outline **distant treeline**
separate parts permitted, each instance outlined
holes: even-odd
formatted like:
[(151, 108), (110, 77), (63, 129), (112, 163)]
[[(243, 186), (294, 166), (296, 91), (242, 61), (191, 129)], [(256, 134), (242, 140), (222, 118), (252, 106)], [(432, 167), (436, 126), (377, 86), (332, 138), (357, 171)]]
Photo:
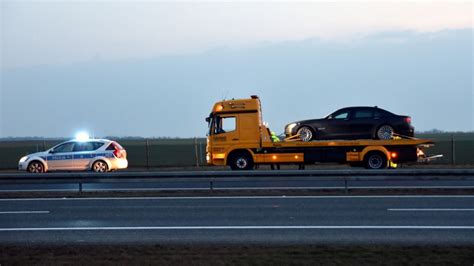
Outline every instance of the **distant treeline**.
[(414, 133), (425, 134), (446, 134), (453, 133), (451, 134), (468, 133), (474, 133), (474, 129), (473, 131), (446, 131), (438, 129), (430, 129), (432, 130), (421, 131), (417, 131)]
[[(152, 140), (182, 140), (198, 138), (205, 138), (204, 136), (184, 138), (176, 137), (152, 137), (130, 136), (105, 136), (103, 137), (95, 137), (97, 138), (117, 140), (123, 139), (130, 140), (147, 140), (145, 139)], [(30, 137), (6, 137), (0, 138), (0, 141), (28, 141), (33, 140), (31, 141), (55, 140), (53, 141), (62, 140), (67, 140), (72, 138), (60, 137), (43, 137), (34, 136)], [(420, 131), (416, 131), (416, 134), (455, 134), (470, 133), (474, 133), (474, 131), (446, 131), (438, 129), (430, 129), (432, 130)]]

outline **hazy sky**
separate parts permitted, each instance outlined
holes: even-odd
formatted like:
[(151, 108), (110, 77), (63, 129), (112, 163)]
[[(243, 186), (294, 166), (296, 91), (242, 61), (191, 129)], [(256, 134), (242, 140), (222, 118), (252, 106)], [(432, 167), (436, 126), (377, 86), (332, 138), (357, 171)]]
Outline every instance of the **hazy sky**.
[(176, 136), (180, 137), (203, 136), (205, 132), (204, 116), (208, 114), (212, 103), (225, 97), (247, 97), (251, 94), (261, 95), (265, 106), (264, 117), (278, 133), (286, 123), (296, 120), (323, 116), (337, 108), (349, 105), (378, 105), (397, 113), (412, 115), (416, 129), (474, 130), (472, 29), (473, 3), (457, 1), (435, 2), (430, 1), (334, 2), (246, 2), (68, 1), (3, 1), (1, 7), (0, 136), (71, 136), (77, 129), (88, 129), (99, 135)]
[(212, 2), (204, 3), (197, 1), (186, 2), (126, 1), (18, 1), (2, 0), (2, 67), (14, 67), (44, 64), (70, 64), (76, 62), (130, 58), (145, 58), (155, 56), (197, 53), (218, 47), (232, 47), (253, 46), (263, 42), (278, 42), (292, 40), (302, 40), (316, 37), (328, 40), (349, 40), (358, 36), (381, 31), (408, 30), (423, 32), (472, 27), (472, 1), (463, 2), (451, 1), (442, 2), (422, 1), (415, 2), (397, 1), (375, 1), (367, 3), (359, 1), (330, 3), (324, 2), (268, 2), (258, 3), (248, 2), (232, 3)]

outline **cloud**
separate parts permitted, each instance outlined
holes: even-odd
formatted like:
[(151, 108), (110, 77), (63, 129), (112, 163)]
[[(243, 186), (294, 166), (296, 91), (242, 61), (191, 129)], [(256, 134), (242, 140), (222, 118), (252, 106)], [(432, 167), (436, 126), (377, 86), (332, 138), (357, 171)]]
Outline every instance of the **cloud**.
[[(206, 130), (204, 119), (208, 114), (213, 103), (224, 98), (241, 98), (256, 94), (261, 96), (264, 109), (264, 118), (275, 132), (282, 132), (284, 124), (297, 120), (324, 116), (340, 107), (355, 105), (377, 105), (399, 114), (411, 115), (417, 130), (428, 130), (434, 128), (445, 130), (473, 130), (472, 29), (450, 30), (433, 33), (422, 33), (401, 31), (380, 33), (363, 37), (358, 42), (334, 42), (317, 39), (302, 41), (275, 42), (247, 48), (231, 49), (224, 48), (193, 55), (169, 56), (144, 59), (109, 61), (105, 60), (62, 66), (41, 66), (3, 70), (2, 90), (3, 136), (29, 136), (68, 137), (78, 129), (87, 128), (95, 132), (95, 136), (114, 135), (188, 137), (204, 135)], [(404, 42), (384, 42), (394, 37)]]
[[(225, 46), (235, 48), (249, 47), (264, 42), (300, 41), (315, 37), (328, 41), (339, 40), (349, 41), (358, 35), (364, 35), (379, 32), (407, 30), (421, 32), (435, 32), (445, 29), (472, 27), (472, 2), (358, 2), (354, 3), (332, 2), (319, 2), (225, 3), (211, 2), (183, 3), (146, 1), (142, 2), (93, 1), (77, 2), (49, 1), (2, 1), (2, 50), (3, 54), (2, 67), (16, 67), (38, 65), (67, 65), (73, 63), (93, 61), (97, 58), (104, 60), (130, 59), (156, 56), (196, 54), (217, 47)], [(385, 41), (400, 42), (399, 38)]]

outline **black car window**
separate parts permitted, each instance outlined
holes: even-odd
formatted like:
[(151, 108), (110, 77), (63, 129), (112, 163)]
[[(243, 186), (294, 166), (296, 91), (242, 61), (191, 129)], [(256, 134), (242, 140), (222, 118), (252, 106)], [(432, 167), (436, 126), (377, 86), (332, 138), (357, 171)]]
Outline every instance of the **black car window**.
[(393, 114), (385, 110), (381, 109), (376, 109), (374, 113), (374, 115), (376, 118), (383, 117), (388, 117), (393, 116)]
[(55, 148), (54, 147), (54, 152), (57, 153), (61, 153), (72, 152), (73, 150), (74, 144), (73, 142), (69, 142), (60, 145)]
[(372, 118), (373, 116), (373, 111), (368, 109), (359, 109), (361, 110), (356, 110), (354, 113), (353, 118), (357, 119), (366, 118)]
[(343, 112), (339, 112), (333, 115), (332, 118), (335, 119), (347, 119), (349, 114), (349, 111), (341, 111)]

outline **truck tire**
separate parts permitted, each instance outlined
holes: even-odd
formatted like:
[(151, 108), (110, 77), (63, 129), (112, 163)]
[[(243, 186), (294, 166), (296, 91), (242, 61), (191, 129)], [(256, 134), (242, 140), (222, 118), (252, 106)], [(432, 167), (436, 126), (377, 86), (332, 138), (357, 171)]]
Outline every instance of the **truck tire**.
[(387, 158), (384, 153), (378, 152), (371, 152), (366, 155), (365, 154), (364, 161), (365, 167), (368, 169), (383, 169), (387, 167)]
[(229, 164), (232, 170), (249, 170), (253, 169), (254, 165), (252, 157), (247, 153), (243, 152), (239, 152), (231, 156)]

